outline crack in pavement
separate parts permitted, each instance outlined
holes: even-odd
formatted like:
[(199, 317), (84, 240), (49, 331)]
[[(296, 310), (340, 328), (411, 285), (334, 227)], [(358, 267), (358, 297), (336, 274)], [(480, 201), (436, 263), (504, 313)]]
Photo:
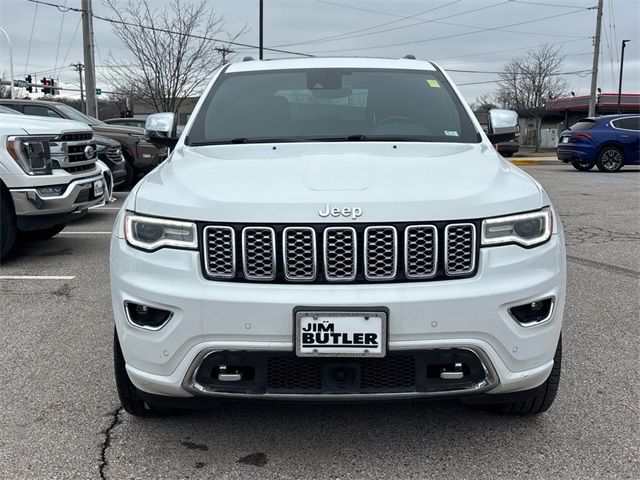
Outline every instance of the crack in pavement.
[(579, 245), (583, 243), (598, 244), (608, 243), (612, 241), (636, 241), (640, 240), (640, 234), (633, 232), (618, 232), (594, 226), (572, 225), (564, 225), (566, 237), (566, 244), (572, 246)]
[(635, 278), (640, 278), (640, 272), (634, 270), (621, 267), (605, 263), (587, 259), (570, 255), (566, 255), (568, 260), (582, 265), (594, 268), (603, 269), (608, 270), (614, 273), (617, 273)]
[(111, 423), (100, 433), (105, 436), (101, 446), (100, 456), (99, 473), (101, 480), (106, 480), (105, 469), (109, 464), (106, 457), (107, 451), (111, 444), (111, 434), (113, 429), (121, 422), (120, 415), (124, 408), (120, 406), (108, 414), (112, 417)]

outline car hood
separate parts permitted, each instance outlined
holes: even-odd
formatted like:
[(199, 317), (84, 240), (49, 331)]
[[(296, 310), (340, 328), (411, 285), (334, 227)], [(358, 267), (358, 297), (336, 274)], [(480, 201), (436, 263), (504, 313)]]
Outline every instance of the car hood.
[(144, 135), (145, 130), (141, 128), (128, 126), (121, 126), (102, 124), (97, 125), (92, 125), (91, 127), (96, 133), (100, 133), (108, 136), (110, 134), (127, 134)]
[(502, 159), (491, 147), (483, 144), (447, 144), (359, 142), (355, 143), (330, 143), (235, 145), (196, 147), (179, 146), (168, 160), (144, 179), (135, 199), (135, 210), (140, 213), (202, 221), (283, 223), (302, 222), (354, 222), (350, 216), (321, 217), (318, 212), (327, 208), (360, 208), (362, 213), (357, 222), (374, 222), (471, 219), (537, 209), (543, 206), (541, 192), (536, 183), (526, 174)]
[(59, 135), (63, 133), (74, 132), (91, 132), (91, 130), (86, 124), (70, 120), (60, 119), (56, 119), (41, 117), (24, 115), (19, 114), (0, 114), (0, 127), (4, 131), (13, 128), (16, 135), (26, 133), (30, 135)]

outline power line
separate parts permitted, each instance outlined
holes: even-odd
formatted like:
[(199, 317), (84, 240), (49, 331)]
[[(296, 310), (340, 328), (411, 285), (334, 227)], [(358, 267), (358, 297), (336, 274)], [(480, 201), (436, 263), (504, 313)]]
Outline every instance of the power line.
[[(96, 19), (114, 24), (130, 26), (131, 27), (148, 29), (154, 31), (171, 34), (178, 35), (185, 37), (222, 43), (225, 44), (247, 47), (258, 49), (258, 46), (250, 44), (235, 41), (225, 40), (194, 34), (186, 34), (182, 32), (146, 25), (123, 21), (91, 13), (91, 17)], [(65, 12), (69, 11), (82, 12), (81, 8), (68, 7), (58, 4), (47, 2), (40, 0), (28, 0), (29, 2), (41, 4), (54, 7), (61, 11)], [(273, 48), (264, 47), (264, 50), (303, 56), (311, 57), (315, 56), (310, 54)]]
[[(450, 18), (491, 8), (508, 3), (509, 3), (509, 0), (503, 1), (486, 6), (462, 12), (441, 17), (435, 19), (423, 20), (407, 25), (395, 27), (374, 32), (364, 33), (357, 34), (357, 35), (344, 36), (339, 40), (343, 40), (357, 38), (365, 36), (383, 33), (425, 24), (434, 22)], [(323, 43), (330, 40), (319, 40), (315, 41), (301, 42), (301, 44)], [(287, 44), (292, 46), (298, 44)]]
[(410, 45), (432, 41), (459, 37), (477, 33), (496, 30), (502, 28), (537, 22), (581, 12), (591, 10), (596, 7), (591, 7), (587, 8), (582, 8), (579, 10), (572, 10), (572, 11), (525, 21), (518, 22), (511, 24), (494, 27), (490, 27), (480, 30), (472, 32), (467, 32), (442, 36), (438, 37), (433, 37), (426, 39), (388, 44), (384, 44), (357, 48), (319, 51), (311, 52), (316, 54), (321, 53), (337, 53), (373, 49)]
[(70, 43), (69, 44), (67, 51), (62, 62), (61, 61), (61, 66), (60, 68), (61, 70), (63, 65), (64, 67), (67, 58), (72, 46), (78, 31), (81, 22), (81, 18), (79, 18)]
[[(456, 0), (444, 5), (426, 10), (409, 16), (403, 16), (391, 15), (399, 18), (398, 19), (364, 28), (347, 32), (340, 34), (317, 38), (309, 41), (286, 44), (276, 45), (276, 47), (289, 46), (304, 44), (325, 42), (334, 39), (344, 39), (341, 37), (353, 38), (346, 36), (375, 29), (405, 20), (411, 19), (442, 8), (450, 6), (461, 1), (462, 0)], [(381, 13), (375, 11), (359, 7), (347, 5), (321, 0), (313, 0), (319, 3), (352, 9), (372, 13)], [(370, 33), (375, 35), (376, 32)]]
[[(356, 36), (340, 38), (355, 32), (373, 29), (386, 24), (397, 22), (407, 19), (415, 18), (422, 21), (463, 28), (469, 28), (479, 30), (483, 28), (470, 25), (439, 21), (439, 19), (433, 19), (427, 20), (418, 17), (426, 12), (422, 12), (411, 16), (406, 16), (344, 4), (322, 0), (314, 0), (314, 1), (340, 7), (382, 15), (394, 17), (398, 19), (394, 21), (343, 34), (326, 37), (322, 37), (323, 42), (332, 39), (337, 40), (351, 38), (356, 38)], [(495, 29), (498, 31), (502, 31), (510, 33), (526, 34), (533, 35), (539, 35), (539, 32), (529, 32), (501, 29)], [(310, 41), (300, 42), (276, 46), (286, 46), (301, 45), (311, 43), (321, 43), (316, 39)], [(555, 33), (546, 33), (547, 36), (568, 37), (579, 38), (575, 35), (571, 35)], [(453, 16), (458, 16), (478, 10), (478, 8), (473, 10), (467, 11), (441, 18), (450, 18)], [(499, 3), (479, 9), (486, 9), (503, 4)], [(383, 33), (384, 31), (372, 32), (366, 35), (373, 35), (379, 33)], [(415, 23), (404, 27), (418, 25), (421, 23)], [(447, 4), (442, 7), (451, 5)]]
[[(506, 49), (467, 54), (454, 56), (434, 58), (429, 59), (435, 61), (444, 60), (448, 60), (460, 58), (480, 56), (493, 54), (500, 53), (504, 53), (523, 50), (527, 50), (537, 48), (541, 46), (541, 44), (531, 45), (531, 46)], [(582, 38), (560, 42), (553, 43), (552, 46), (558, 46), (563, 45), (574, 42), (589, 39), (593, 37), (582, 37)]]
[[(496, 83), (503, 81), (502, 77), (501, 78), (491, 80), (474, 82), (460, 83), (456, 83), (456, 86), (464, 86), (485, 84)], [(581, 76), (582, 74), (586, 73), (588, 74), (591, 70), (579, 70), (577, 71), (563, 72), (553, 73), (547, 76), (551, 76), (573, 75), (573, 74)], [(522, 75), (522, 72), (516, 72), (517, 75)], [(449, 71), (456, 71), (454, 70), (446, 70)]]
[[(58, 40), (54, 65), (54, 72), (57, 67), (58, 63), (58, 59), (61, 41), (61, 38), (64, 22), (66, 12), (62, 12)], [(66, 7), (67, 0), (65, 0), (65, 5)]]
[(25, 73), (24, 71), (25, 77), (27, 71), (31, 47), (33, 36), (35, 25), (36, 18), (38, 7), (36, 3), (33, 17), (32, 26), (29, 42), (28, 47), (26, 58), (25, 69)]
[(532, 5), (549, 7), (570, 8), (585, 8), (578, 6), (574, 5), (570, 5), (554, 4), (538, 2), (519, 0), (511, 0), (515, 3)]

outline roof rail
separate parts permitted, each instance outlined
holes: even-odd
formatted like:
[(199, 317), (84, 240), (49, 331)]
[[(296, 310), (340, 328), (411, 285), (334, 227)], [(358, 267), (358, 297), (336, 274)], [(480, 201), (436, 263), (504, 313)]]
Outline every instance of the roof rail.
[(414, 60), (416, 59), (415, 55), (411, 54), (408, 54), (403, 57), (405, 59), (410, 59)]
[(254, 59), (253, 57), (249, 56), (245, 56), (242, 61), (244, 62), (249, 61), (253, 61)]

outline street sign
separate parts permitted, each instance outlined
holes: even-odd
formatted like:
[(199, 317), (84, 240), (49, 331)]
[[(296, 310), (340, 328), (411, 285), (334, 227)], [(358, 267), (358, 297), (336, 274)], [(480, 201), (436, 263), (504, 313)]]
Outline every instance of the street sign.
[(96, 95), (101, 95), (102, 91), (100, 88), (96, 88)]
[(27, 82), (23, 80), (17, 80), (16, 82), (16, 86), (19, 88), (23, 88), (27, 86)]

